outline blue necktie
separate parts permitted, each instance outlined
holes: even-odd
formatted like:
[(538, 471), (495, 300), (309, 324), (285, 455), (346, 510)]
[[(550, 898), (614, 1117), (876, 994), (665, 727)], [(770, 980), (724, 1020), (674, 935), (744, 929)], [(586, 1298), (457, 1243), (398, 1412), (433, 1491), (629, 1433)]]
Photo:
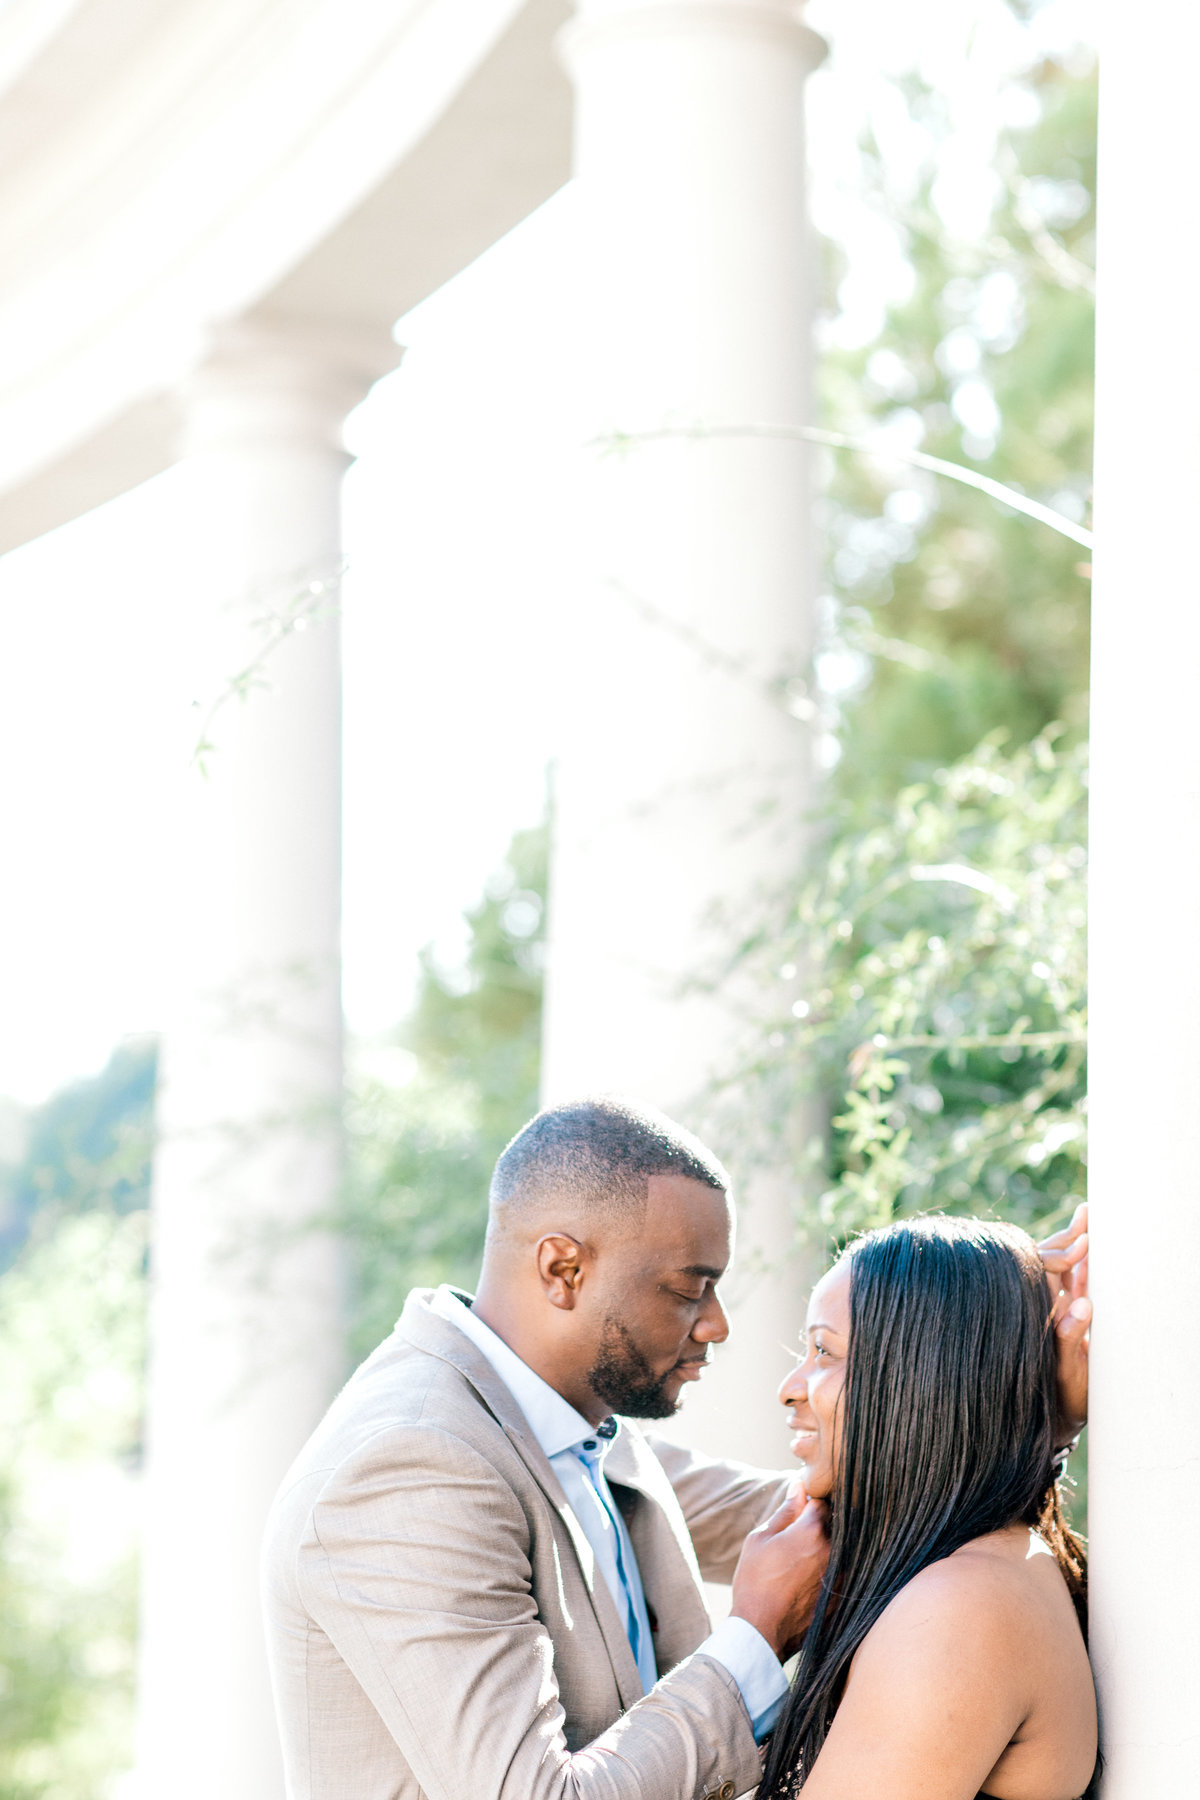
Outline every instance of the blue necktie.
[(590, 1484), (612, 1527), (618, 1575), (625, 1601), (625, 1628), (644, 1688), (648, 1691), (657, 1681), (657, 1670), (648, 1632), (642, 1625), (642, 1609), (638, 1606), (626, 1561), (631, 1553), (600, 1468), (608, 1444), (619, 1428), (616, 1420), (608, 1419), (596, 1428), (595, 1437), (576, 1447), (576, 1452), (587, 1473)]

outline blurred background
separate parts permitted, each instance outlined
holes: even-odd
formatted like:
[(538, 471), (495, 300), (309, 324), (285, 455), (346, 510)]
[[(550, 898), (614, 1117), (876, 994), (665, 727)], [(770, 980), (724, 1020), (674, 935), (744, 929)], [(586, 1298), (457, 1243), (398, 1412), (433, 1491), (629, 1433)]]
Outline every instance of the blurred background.
[[(1061, 1224), (1084, 1193), (1084, 894), (1094, 258), (1095, 76), (1088, 7), (1065, 0), (912, 0), (907, 7), (813, 0), (804, 17), (830, 48), (807, 86), (810, 207), (819, 240), (814, 419), (819, 430), (874, 446), (813, 450), (820, 560), (810, 669), (792, 678), (787, 704), (810, 729), (817, 780), (787, 878), (762, 889), (694, 979), (733, 982), (754, 999), (704, 1102), (727, 1163), (782, 1173), (802, 1254), (902, 1210), (990, 1210), (1039, 1230)], [(559, 761), (575, 701), (571, 671), (591, 655), (586, 612), (566, 603), (580, 581), (581, 458), (596, 412), (590, 349), (605, 327), (573, 181), (396, 324), (405, 359), (349, 417), (344, 539), (344, 1001), (348, 1032), (344, 1172), (329, 1225), (350, 1248), (349, 1355), (362, 1355), (389, 1330), (412, 1284), (474, 1279), (492, 1160), (539, 1102), (549, 846)], [(7, 857), (0, 922), (0, 1800), (103, 1800), (131, 1766), (146, 1344), (147, 1243), (157, 1055), (174, 974), (169, 842), (175, 780), (206, 704), (173, 603), (182, 487), (175, 467), (0, 559), (0, 815)], [(940, 458), (1050, 508), (1048, 523), (909, 458)]]

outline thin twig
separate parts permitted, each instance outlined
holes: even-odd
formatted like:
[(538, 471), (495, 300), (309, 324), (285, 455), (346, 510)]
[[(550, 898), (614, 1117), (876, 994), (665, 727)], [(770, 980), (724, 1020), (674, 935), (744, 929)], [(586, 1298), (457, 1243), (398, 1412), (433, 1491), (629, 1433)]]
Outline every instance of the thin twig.
[(1023, 1034), (983, 1034), (972, 1036), (913, 1035), (905, 1037), (887, 1038), (880, 1044), (872, 1040), (875, 1048), (890, 1050), (915, 1048), (974, 1049), (993, 1048), (1036, 1049), (1053, 1048), (1086, 1044), (1086, 1034), (1080, 1031), (1049, 1031)]
[(1094, 544), (1093, 534), (1057, 511), (977, 471), (880, 438), (859, 438), (814, 427), (761, 426), (725, 426), (665, 427), (639, 432), (617, 432), (591, 442), (616, 450), (631, 444), (675, 438), (712, 439), (742, 438), (802, 441), (901, 462), (949, 479), (980, 492), (1090, 550)]
[(273, 655), (292, 633), (315, 623), (326, 610), (337, 612), (337, 600), (346, 565), (340, 560), (329, 574), (317, 579), (315, 569), (302, 572), (289, 580), (290, 594), (284, 605), (276, 609), (269, 608), (250, 621), (249, 630), (260, 635), (258, 648), (243, 667), (230, 677), (205, 710), (190, 762), (207, 778), (207, 759), (214, 751), (211, 729), (216, 716), (233, 699), (245, 700), (256, 691), (270, 686), (264, 670)]

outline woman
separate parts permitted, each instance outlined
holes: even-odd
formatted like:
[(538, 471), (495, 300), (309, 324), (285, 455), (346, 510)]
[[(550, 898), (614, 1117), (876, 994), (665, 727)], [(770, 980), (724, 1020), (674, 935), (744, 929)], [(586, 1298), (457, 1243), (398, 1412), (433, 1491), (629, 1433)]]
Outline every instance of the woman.
[(1050, 1294), (1033, 1241), (1013, 1226), (934, 1217), (897, 1224), (857, 1239), (812, 1292), (804, 1359), (781, 1386), (807, 1494), (829, 1507), (830, 1558), (820, 1601), (801, 1650), (793, 1688), (769, 1749), (758, 1800), (784, 1800), (803, 1786), (804, 1800), (1072, 1800), (1089, 1788), (1096, 1759), (1096, 1708), (1083, 1633), (1086, 1569), (1083, 1546), (1064, 1523), (1057, 1494), (1054, 1443), (1055, 1359)]

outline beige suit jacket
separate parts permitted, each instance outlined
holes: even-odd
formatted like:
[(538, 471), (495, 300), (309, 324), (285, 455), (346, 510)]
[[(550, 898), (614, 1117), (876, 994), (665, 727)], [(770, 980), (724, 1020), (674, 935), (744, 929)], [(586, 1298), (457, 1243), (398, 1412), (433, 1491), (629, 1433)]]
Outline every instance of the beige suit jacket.
[(710, 1630), (699, 1579), (728, 1580), (744, 1537), (783, 1497), (785, 1477), (696, 1457), (627, 1424), (606, 1458), (606, 1473), (629, 1526), (647, 1598), (661, 1680), (645, 1697), (629, 1643), (589, 1544), (513, 1397), (465, 1334), (431, 1310), (429, 1290), (414, 1291), (395, 1330), (351, 1379), (294, 1465), (275, 1502), (265, 1544), (264, 1591), (269, 1648), (290, 1800), (730, 1800), (756, 1785), (760, 1765), (748, 1715), (733, 1677), (716, 1659), (693, 1654)]

